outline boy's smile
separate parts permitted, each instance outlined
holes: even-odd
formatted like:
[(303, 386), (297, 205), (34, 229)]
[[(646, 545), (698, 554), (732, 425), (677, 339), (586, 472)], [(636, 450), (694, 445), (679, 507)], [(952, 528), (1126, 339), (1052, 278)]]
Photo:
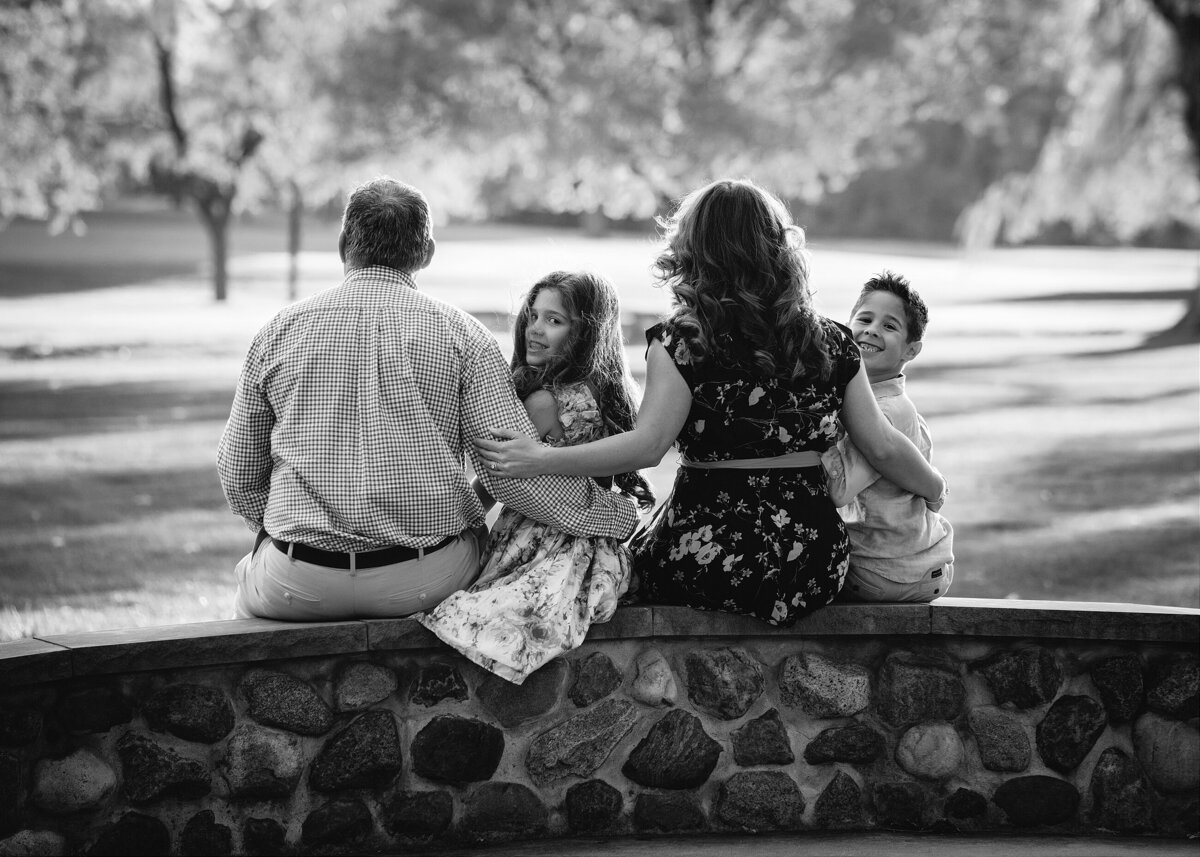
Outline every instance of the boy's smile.
[(526, 361), (530, 366), (541, 367), (549, 364), (561, 356), (572, 328), (572, 323), (563, 305), (560, 294), (553, 288), (544, 288), (537, 294), (533, 303), (528, 312), (528, 321), (526, 331)]
[(896, 294), (883, 290), (876, 290), (868, 294), (856, 308), (850, 320), (850, 326), (855, 342), (859, 348), (871, 383), (893, 378), (900, 374), (905, 364), (921, 350), (921, 342), (908, 342), (908, 328), (904, 303)]

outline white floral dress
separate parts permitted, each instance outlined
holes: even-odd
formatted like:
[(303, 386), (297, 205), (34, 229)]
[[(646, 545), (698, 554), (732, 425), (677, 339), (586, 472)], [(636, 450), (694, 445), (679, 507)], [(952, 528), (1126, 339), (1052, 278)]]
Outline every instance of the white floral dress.
[[(414, 618), (473, 662), (517, 685), (522, 683), (531, 673), (555, 657), (581, 645), (591, 624), (608, 621), (629, 584), (631, 568), (628, 547), (612, 538), (574, 536), (505, 508), (490, 533), (485, 568), (472, 587), (452, 594), (433, 609)], [(555, 444), (563, 446), (587, 442), (604, 436), (604, 427), (597, 403), (584, 383), (553, 390), (565, 437)]]

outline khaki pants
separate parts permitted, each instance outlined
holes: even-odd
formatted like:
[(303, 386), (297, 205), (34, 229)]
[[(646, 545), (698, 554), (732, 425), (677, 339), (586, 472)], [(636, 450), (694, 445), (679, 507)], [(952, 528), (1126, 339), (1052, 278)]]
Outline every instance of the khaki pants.
[(287, 621), (332, 621), (359, 618), (398, 618), (431, 608), (455, 591), (468, 587), (478, 576), (487, 536), (486, 526), (464, 532), (456, 541), (424, 557), (375, 568), (354, 570), (331, 568), (290, 558), (266, 538), (236, 565), (235, 617), (239, 618), (259, 617)]
[(947, 593), (953, 578), (954, 564), (950, 563), (928, 572), (921, 580), (911, 583), (899, 583), (888, 579), (874, 572), (854, 567), (853, 559), (838, 600), (865, 602), (904, 602), (927, 603)]

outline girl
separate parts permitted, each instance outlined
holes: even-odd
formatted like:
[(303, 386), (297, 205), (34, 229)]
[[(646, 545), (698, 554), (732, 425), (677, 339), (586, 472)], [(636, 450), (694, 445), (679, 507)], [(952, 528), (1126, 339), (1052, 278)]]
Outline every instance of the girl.
[[(471, 588), (455, 593), (417, 620), (477, 664), (517, 685), (548, 660), (581, 644), (591, 624), (608, 621), (629, 584), (630, 562), (627, 547), (610, 538), (573, 536), (505, 508), (489, 535), (485, 568)], [(612, 285), (591, 273), (557, 271), (538, 281), (526, 296), (514, 326), (513, 383), (544, 443), (564, 447), (632, 429), (637, 391), (625, 361), (618, 300)], [(655, 499), (645, 478), (633, 471), (616, 474), (616, 488), (634, 498), (643, 509), (652, 508)], [(476, 480), (475, 485), (487, 509), (494, 503)]]
[(671, 495), (646, 530), (633, 536), (633, 561), (648, 601), (751, 615), (775, 625), (791, 625), (803, 614), (829, 603), (841, 587), (848, 565), (849, 542), (825, 483), (819, 455), (834, 443), (839, 414), (855, 444), (875, 468), (905, 490), (932, 500), (944, 495), (944, 481), (908, 439), (889, 425), (880, 412), (847, 328), (818, 315), (812, 308), (804, 236), (779, 199), (752, 182), (722, 180), (690, 193), (664, 222), (666, 246), (656, 262), (659, 279), (673, 291), (674, 309), (668, 320), (647, 330), (647, 390), (635, 429), (629, 433), (570, 448), (546, 449), (505, 430), (493, 430), (501, 440), (475, 439), (481, 457), (501, 475), (527, 477), (547, 473), (594, 475), (655, 466), (676, 442), (683, 457)]

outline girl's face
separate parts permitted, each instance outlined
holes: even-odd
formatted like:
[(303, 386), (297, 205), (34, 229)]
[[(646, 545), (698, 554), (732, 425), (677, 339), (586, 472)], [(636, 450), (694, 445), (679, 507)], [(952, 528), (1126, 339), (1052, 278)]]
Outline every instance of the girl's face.
[(526, 331), (526, 362), (532, 367), (543, 367), (565, 357), (574, 323), (564, 308), (561, 296), (557, 289), (543, 288), (536, 296), (533, 304), (529, 307)]

